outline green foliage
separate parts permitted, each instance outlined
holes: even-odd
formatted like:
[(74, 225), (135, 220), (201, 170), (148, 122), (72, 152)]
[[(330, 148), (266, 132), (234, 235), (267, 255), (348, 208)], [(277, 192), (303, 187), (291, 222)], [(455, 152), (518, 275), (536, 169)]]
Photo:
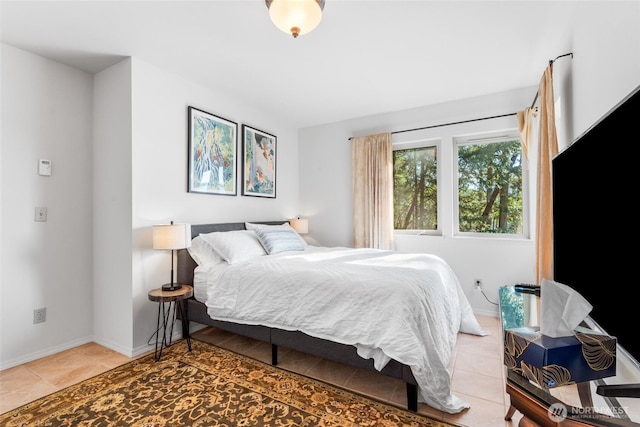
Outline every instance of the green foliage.
[(480, 232), (517, 234), (522, 232), (522, 211), (523, 207), (522, 192), (522, 157), (520, 140), (513, 141), (465, 145), (458, 147), (458, 184), (459, 206), (459, 228), (461, 232)]
[(525, 326), (524, 311), (524, 301), (522, 295), (523, 294), (515, 293), (513, 287), (501, 287), (498, 292), (500, 301), (499, 304), (501, 311), (501, 316), (503, 329), (517, 328)]
[(425, 147), (424, 148), (399, 150), (394, 151), (394, 229), (431, 230), (437, 229), (437, 147)]
[[(522, 153), (520, 140), (508, 140), (497, 142), (466, 144), (458, 146), (458, 180), (459, 230), (463, 232), (516, 234), (523, 234), (523, 210)], [(394, 228), (400, 230), (436, 230), (438, 225), (437, 210), (437, 146), (394, 150)]]

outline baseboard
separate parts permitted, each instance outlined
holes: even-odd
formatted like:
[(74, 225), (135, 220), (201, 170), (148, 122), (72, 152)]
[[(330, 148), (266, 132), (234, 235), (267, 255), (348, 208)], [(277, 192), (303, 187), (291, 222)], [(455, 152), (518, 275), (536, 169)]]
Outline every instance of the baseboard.
[(78, 339), (66, 343), (50, 347), (33, 352), (14, 359), (6, 360), (0, 362), (0, 370), (3, 370), (17, 366), (48, 356), (85, 344), (92, 341), (91, 337), (86, 337)]

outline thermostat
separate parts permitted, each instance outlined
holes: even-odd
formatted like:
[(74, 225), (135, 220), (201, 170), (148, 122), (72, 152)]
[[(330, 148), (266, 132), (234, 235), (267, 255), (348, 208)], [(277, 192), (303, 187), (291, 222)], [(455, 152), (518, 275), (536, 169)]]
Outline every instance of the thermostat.
[(48, 176), (52, 175), (51, 174), (52, 168), (52, 164), (50, 160), (43, 159), (39, 159), (39, 175)]

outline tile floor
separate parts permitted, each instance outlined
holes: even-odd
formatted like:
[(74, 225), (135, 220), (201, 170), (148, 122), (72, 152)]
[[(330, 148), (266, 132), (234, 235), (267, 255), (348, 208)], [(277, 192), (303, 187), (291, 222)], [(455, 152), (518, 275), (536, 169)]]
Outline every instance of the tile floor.
[[(450, 365), (452, 377), (452, 392), (470, 404), (471, 408), (455, 415), (440, 412), (422, 403), (419, 404), (418, 412), (463, 426), (476, 427), (516, 426), (520, 418), (518, 412), (512, 421), (504, 421), (509, 399), (505, 392), (505, 374), (502, 362), (502, 345), (499, 319), (491, 317), (477, 316), (484, 329), (491, 331), (491, 335), (483, 337), (460, 334)], [(2, 413), (127, 362), (132, 359), (94, 343), (90, 343), (11, 368), (0, 371), (0, 413)], [(279, 349), (279, 367), (322, 380), (404, 408), (406, 404), (405, 385), (400, 381), (374, 373), (338, 364), (334, 362), (286, 349)], [(194, 337), (269, 363), (271, 356), (271, 345), (210, 328), (206, 328), (194, 333)]]

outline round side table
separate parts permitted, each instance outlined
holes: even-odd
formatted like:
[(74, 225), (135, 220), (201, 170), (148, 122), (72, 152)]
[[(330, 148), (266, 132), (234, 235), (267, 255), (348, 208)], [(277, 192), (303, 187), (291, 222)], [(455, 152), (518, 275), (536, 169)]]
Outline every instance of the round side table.
[[(159, 361), (161, 357), (163, 348), (170, 346), (172, 341), (172, 335), (177, 313), (179, 311), (183, 324), (183, 334), (186, 338), (189, 351), (191, 351), (191, 343), (190, 336), (188, 332), (188, 321), (185, 316), (186, 310), (184, 306), (188, 298), (192, 297), (193, 293), (193, 288), (189, 285), (182, 285), (178, 290), (166, 291), (159, 288), (149, 291), (148, 296), (150, 301), (158, 302), (158, 310), (155, 349), (155, 360)], [(162, 338), (159, 337), (162, 330)]]

